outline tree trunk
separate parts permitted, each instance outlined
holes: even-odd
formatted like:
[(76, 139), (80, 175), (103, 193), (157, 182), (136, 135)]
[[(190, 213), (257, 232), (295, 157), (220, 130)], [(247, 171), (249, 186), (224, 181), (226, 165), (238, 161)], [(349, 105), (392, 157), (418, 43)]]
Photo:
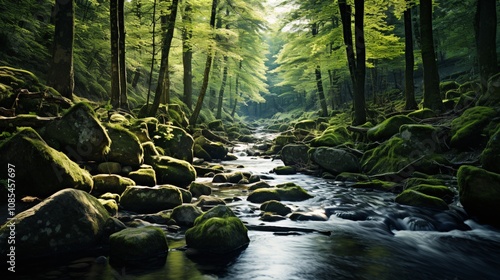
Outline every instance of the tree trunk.
[(351, 18), (352, 10), (350, 5), (347, 5), (346, 0), (340, 0), (338, 1), (342, 24), (343, 32), (344, 43), (346, 47), (346, 51), (349, 70), (351, 79), (353, 86), (356, 84), (356, 63), (353, 45), (353, 42), (351, 26)]
[(119, 61), (120, 83), (120, 108), (130, 111), (127, 95), (127, 79), (126, 75), (125, 52), (126, 54), (125, 47), (125, 36), (124, 11), (124, 4), (125, 0), (118, 0), (118, 17), (119, 37), (118, 35), (119, 41)]
[(156, 35), (156, 12), (157, 0), (154, 0), (153, 4), (152, 27), (152, 53), (151, 66), (149, 76), (148, 86), (148, 90), (146, 102), (146, 108), (149, 106), (150, 94), (151, 93), (152, 79), (154, 68), (155, 63), (156, 45), (155, 41)]
[(70, 99), (73, 99), (74, 81), (73, 58), (74, 26), (74, 0), (56, 0), (54, 9), (55, 27), (53, 49), (51, 66), (48, 73), (47, 84), (55, 89), (63, 96)]
[(497, 23), (496, 4), (497, 0), (477, 0), (477, 8), (475, 21), (476, 41), (476, 46), (479, 65), (479, 71), (482, 90), (484, 93), (487, 88), (487, 84), (489, 77), (498, 72), (497, 64), (496, 41)]
[(242, 66), (242, 59), (241, 61), (240, 59), (238, 69), (239, 67), (238, 73), (235, 80), (235, 98), (231, 114), (231, 117), (235, 118), (234, 117), (236, 110), (238, 102), (239, 96), (241, 96), (241, 94), (239, 94), (239, 73), (241, 72)]
[(228, 68), (227, 66), (228, 60), (227, 56), (224, 56), (224, 62), (223, 75), (219, 92), (217, 108), (217, 112), (216, 117), (218, 119), (222, 119), (222, 115), (223, 99), (226, 83), (227, 82)]
[(324, 117), (328, 116), (328, 112), (327, 105), (324, 92), (322, 80), (321, 70), (320, 65), (317, 65), (316, 69), (315, 70), (316, 81), (318, 93), (318, 95), (322, 111), (322, 117)]
[(169, 87), (170, 85), (168, 68), (169, 62), (169, 53), (174, 33), (175, 27), (175, 22), (177, 13), (177, 9), (179, 0), (173, 0), (170, 9), (170, 14), (167, 16), (162, 16), (162, 27), (163, 31), (162, 40), (162, 55), (158, 81), (157, 87), (155, 91), (155, 98), (149, 112), (149, 116), (155, 116), (160, 104), (162, 98), (162, 94), (166, 96), (165, 100), (168, 104), (169, 100)]
[(182, 37), (183, 53), (182, 57), (183, 63), (183, 84), (184, 88), (183, 92), (184, 102), (188, 108), (192, 109), (192, 93), (193, 89), (192, 82), (192, 45), (191, 41), (192, 37), (192, 6), (190, 0), (185, 0), (184, 4), (185, 6), (184, 10), (182, 14), (183, 25), (182, 32)]
[(353, 125), (360, 125), (366, 123), (365, 87), (366, 65), (366, 52), (364, 34), (364, 0), (355, 0), (355, 34), (356, 56), (356, 82), (354, 100), (354, 116)]
[(437, 112), (441, 112), (443, 108), (442, 101), (439, 89), (439, 76), (434, 48), (433, 32), (432, 27), (432, 0), (420, 0), (420, 18), (421, 40), (421, 50), (423, 66), (424, 85), (423, 104), (424, 108), (428, 108)]
[(141, 75), (141, 73), (140, 68), (136, 68), (136, 71), (135, 69), (132, 81), (132, 87), (135, 88), (136, 88)]
[(120, 92), (121, 94), (120, 85), (120, 78), (119, 45), (119, 36), (118, 13), (118, 2), (122, 0), (110, 0), (110, 15), (111, 37), (111, 99), (110, 101), (113, 108), (119, 108), (120, 104)]
[[(192, 114), (190, 118), (190, 124), (196, 127), (196, 122), (200, 113), (206, 91), (208, 87), (209, 76), (210, 74), (210, 70), (213, 58), (213, 51), (211, 47), (209, 47), (205, 67), (202, 85), (198, 98), (195, 109)], [(211, 12), (210, 25), (213, 30), (215, 26), (216, 13), (217, 9), (217, 0), (213, 0), (212, 3)]]
[(414, 80), (413, 76), (414, 72), (414, 65), (413, 42), (413, 35), (411, 11), (411, 7), (408, 7), (404, 14), (405, 40), (405, 110), (410, 110), (419, 108), (415, 100), (414, 89)]

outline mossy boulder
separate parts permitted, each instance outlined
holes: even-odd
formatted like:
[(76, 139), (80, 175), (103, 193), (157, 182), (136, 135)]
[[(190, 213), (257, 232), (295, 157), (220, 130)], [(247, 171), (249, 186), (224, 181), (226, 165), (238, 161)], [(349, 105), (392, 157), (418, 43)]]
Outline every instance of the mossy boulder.
[[(435, 178), (421, 178), (415, 177), (413, 178), (408, 178), (404, 183), (404, 188), (407, 189), (420, 185), (424, 184), (427, 185), (432, 185), (437, 186), (444, 185), (445, 183), (443, 180)], [(415, 175), (414, 173), (413, 177)]]
[(132, 179), (113, 174), (110, 175), (106, 174), (99, 174), (92, 177), (94, 184), (94, 188), (92, 192), (98, 194), (103, 194), (107, 192), (119, 194), (122, 194), (128, 186), (132, 186), (137, 185)]
[(295, 142), (296, 141), (296, 137), (292, 135), (278, 135), (274, 140), (275, 145), (282, 147), (288, 144), (291, 144)]
[(351, 142), (350, 134), (344, 126), (330, 126), (318, 137), (314, 138), (311, 142), (311, 146), (316, 147), (325, 146), (330, 147), (334, 147), (345, 144)]
[(276, 200), (271, 200), (265, 202), (261, 204), (260, 209), (261, 211), (274, 213), (282, 216), (286, 216), (288, 214), (292, 212), (291, 208)]
[(417, 146), (424, 151), (431, 153), (438, 153), (446, 149), (446, 142), (448, 138), (446, 133), (439, 129), (431, 125), (417, 124), (410, 124), (406, 125), (402, 125), (400, 128), (400, 132), (399, 136), (404, 140), (411, 146)]
[(302, 201), (314, 197), (308, 193), (301, 187), (293, 183), (285, 183), (283, 184), (279, 184), (272, 188), (260, 188), (253, 191), (247, 198), (247, 200), (253, 203), (261, 203), (272, 200), (281, 201)]
[(165, 156), (154, 157), (152, 165), (154, 170), (155, 170), (157, 182), (159, 184), (171, 184), (175, 185), (179, 187), (187, 187), (190, 183), (194, 181), (196, 177), (196, 171), (192, 165), (188, 162), (183, 160), (176, 159), (172, 157)]
[(424, 109), (420, 109), (408, 114), (407, 116), (411, 118), (423, 119), (435, 117), (436, 115), (436, 113), (430, 109), (428, 108), (422, 108)]
[(206, 254), (224, 255), (242, 249), (248, 245), (250, 241), (247, 228), (243, 224), (240, 219), (236, 217), (232, 211), (226, 206), (221, 205), (213, 208), (196, 219), (193, 227), (187, 230), (185, 234), (187, 246), (201, 253)]
[[(0, 244), (7, 244), (10, 233), (9, 225), (15, 224), (16, 242), (16, 258), (37, 258), (59, 256), (67, 254), (73, 254), (94, 248), (99, 245), (101, 240), (107, 237), (106, 226), (109, 216), (108, 212), (97, 199), (86, 192), (74, 189), (64, 189), (54, 194), (33, 207), (16, 215), (13, 219), (0, 227)], [(1, 246), (0, 251), (2, 255), (6, 256), (8, 246)]]
[(194, 141), (191, 135), (190, 135), (183, 129), (175, 126), (169, 125), (164, 125), (160, 124), (158, 127), (158, 131), (155, 133), (154, 140), (155, 145), (163, 149), (166, 155), (192, 163), (193, 161), (193, 155)]
[(192, 182), (189, 187), (188, 190), (192, 193), (193, 197), (199, 197), (203, 195), (211, 195), (212, 191), (211, 187), (205, 184), (194, 182)]
[(156, 174), (153, 168), (140, 168), (140, 169), (130, 172), (127, 176), (134, 181), (137, 185), (144, 186), (149, 186), (151, 187), (156, 185)]
[(482, 167), (487, 170), (496, 173), (500, 173), (500, 129), (498, 129), (497, 132), (492, 135), (487, 144), (481, 155), (481, 159)]
[(108, 192), (99, 196), (99, 199), (108, 200), (113, 199), (111, 200), (115, 200), (118, 204), (120, 201), (121, 196), (118, 194)]
[(500, 72), (490, 77), (488, 81), (487, 90), (485, 94), (481, 95), (480, 99), (477, 101), (477, 105), (482, 106), (499, 106), (500, 104)]
[(459, 190), (459, 195), (460, 201), (467, 213), (479, 221), (485, 223), (489, 223), (500, 227), (500, 174), (490, 172), (481, 168), (464, 165), (459, 168), (457, 175)]
[(248, 190), (251, 191), (262, 188), (272, 188), (272, 186), (268, 183), (265, 181), (259, 181), (248, 185)]
[(368, 189), (373, 189), (383, 191), (391, 191), (396, 185), (396, 183), (392, 182), (384, 181), (376, 179), (373, 180), (357, 182), (350, 186), (353, 188)]
[(406, 189), (413, 190), (423, 193), (427, 195), (434, 196), (443, 199), (445, 202), (450, 203), (453, 201), (454, 193), (451, 189), (446, 186), (442, 185), (420, 184), (419, 185), (413, 186)]
[(103, 163), (99, 163), (97, 168), (97, 172), (104, 174), (118, 174), (122, 173), (122, 167), (120, 163), (116, 162), (101, 162)]
[(345, 172), (358, 172), (360, 166), (358, 158), (352, 154), (344, 150), (334, 148), (330, 147), (320, 147), (315, 149), (312, 153), (311, 160), (326, 170), (333, 173), (338, 174)]
[(171, 217), (171, 218), (175, 220), (177, 225), (181, 226), (185, 226), (189, 227), (193, 226), (196, 219), (197, 218), (203, 214), (203, 212), (197, 207), (193, 205), (189, 204), (185, 204), (175, 207), (172, 212)]
[(113, 124), (106, 124), (105, 126), (107, 134), (111, 140), (110, 151), (105, 155), (104, 160), (109, 161), (117, 162), (124, 166), (128, 166), (137, 167), (143, 163), (144, 159), (144, 152), (140, 142), (136, 135), (131, 132), (123, 127), (119, 125)]
[[(221, 160), (225, 158), (227, 154), (227, 149), (222, 143), (218, 142), (214, 142), (209, 140), (203, 136), (200, 136), (195, 139), (195, 145), (199, 145), (210, 157), (210, 159), (217, 159)], [(201, 156), (195, 155), (199, 158)]]
[(253, 192), (248, 195), (247, 200), (253, 203), (262, 203), (268, 201), (274, 200), (278, 201), (282, 200), (276, 188), (260, 188), (253, 191)]
[(165, 234), (161, 228), (150, 226), (138, 228), (127, 228), (113, 234), (109, 238), (109, 247), (110, 261), (114, 263), (137, 265), (143, 265), (146, 260), (150, 261), (151, 258), (164, 258), (168, 252), (168, 243)]
[(297, 173), (297, 169), (293, 166), (280, 166), (273, 168), (273, 172), (278, 175), (292, 175)]
[(111, 141), (103, 126), (99, 122), (95, 113), (89, 106), (83, 103), (79, 103), (74, 106), (60, 119), (52, 122), (40, 130), (40, 134), (51, 147), (63, 152), (76, 161), (100, 161), (109, 151)]
[(99, 202), (101, 203), (111, 216), (116, 216), (116, 215), (118, 212), (118, 206), (117, 202), (113, 199), (104, 199), (98, 198)]
[(182, 188), (179, 188), (179, 190), (181, 193), (183, 203), (191, 203), (193, 197), (190, 191), (186, 189)]
[(123, 208), (127, 210), (139, 213), (154, 213), (162, 210), (171, 209), (182, 204), (182, 194), (178, 188), (174, 186), (163, 185), (150, 188), (151, 187), (134, 186), (130, 186), (126, 188), (121, 197), (120, 203)]
[(208, 127), (210, 130), (219, 131), (224, 131), (224, 126), (222, 122), (222, 120), (215, 120), (208, 123)]
[(476, 148), (480, 145), (486, 143), (489, 136), (485, 134), (484, 130), (493, 118), (498, 115), (494, 108), (489, 107), (477, 106), (467, 110), (459, 117), (453, 120), (451, 124), (451, 129), (452, 137), (450, 142), (450, 146), (463, 150), (470, 148)]
[(0, 175), (0, 179), (7, 181), (7, 168), (10, 164), (14, 170), (16, 187), (15, 190), (16, 197), (28, 196), (43, 197), (49, 196), (64, 188), (74, 188), (90, 192), (93, 187), (93, 182), (89, 173), (81, 168), (64, 154), (48, 146), (38, 134), (32, 128), (23, 128), (11, 137), (0, 143), (0, 164), (6, 168)]
[(308, 153), (309, 148), (307, 145), (303, 144), (289, 144), (285, 146), (284, 146), (282, 150), (281, 151), (281, 159), (286, 166), (301, 165), (305, 165), (309, 162), (309, 158)]
[(201, 195), (195, 205), (203, 209), (204, 210), (208, 210), (218, 205), (224, 205), (226, 204), (223, 199), (222, 199), (218, 197), (205, 195)]
[(238, 172), (224, 173), (220, 173), (215, 175), (212, 180), (213, 183), (223, 183), (228, 182), (233, 183), (237, 183), (244, 179), (245, 179), (249, 176), (244, 176), (246, 175), (242, 172), (236, 171)]
[(335, 177), (335, 181), (339, 181), (344, 182), (346, 181), (351, 182), (365, 181), (369, 180), (369, 178), (366, 174), (351, 172), (342, 172)]
[(408, 116), (398, 115), (389, 118), (385, 120), (379, 124), (369, 129), (367, 133), (368, 138), (372, 141), (383, 141), (388, 139), (399, 132), (401, 126), (405, 124), (413, 124), (416, 122)]
[(316, 122), (313, 120), (303, 120), (298, 122), (294, 125), (294, 129), (296, 130), (301, 129), (310, 131), (316, 129)]
[(156, 148), (153, 142), (146, 142), (141, 144), (142, 148), (143, 146), (144, 154), (144, 163), (148, 165), (152, 165), (154, 161), (155, 158), (160, 156), (160, 154)]
[(422, 207), (437, 210), (448, 210), (449, 208), (447, 204), (443, 199), (433, 196), (431, 196), (415, 190), (405, 190), (395, 198), (395, 201), (400, 204), (418, 207)]

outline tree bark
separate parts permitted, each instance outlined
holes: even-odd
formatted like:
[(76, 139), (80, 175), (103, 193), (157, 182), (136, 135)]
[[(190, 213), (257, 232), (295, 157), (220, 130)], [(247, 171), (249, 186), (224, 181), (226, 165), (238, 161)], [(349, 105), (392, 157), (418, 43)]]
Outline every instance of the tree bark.
[(497, 0), (477, 0), (477, 8), (475, 21), (476, 41), (476, 45), (479, 67), (479, 71), (482, 90), (484, 93), (487, 88), (487, 83), (490, 76), (497, 73), (498, 69), (497, 63), (496, 42), (497, 23), (496, 4)]
[[(321, 67), (319, 64), (316, 66), (315, 73), (316, 83), (318, 95), (319, 103), (320, 101), (321, 113), (322, 117), (324, 117), (328, 116), (328, 112), (327, 105), (325, 97), (322, 79), (321, 71)], [(312, 35), (313, 37), (317, 35), (319, 31), (319, 28), (317, 23), (313, 23), (312, 28)]]
[(113, 108), (119, 108), (120, 104), (120, 92), (121, 94), (120, 85), (120, 78), (119, 45), (119, 37), (118, 14), (118, 2), (121, 0), (110, 0), (110, 16), (111, 38), (111, 92), (110, 101)]
[(242, 59), (241, 61), (240, 59), (238, 69), (239, 67), (238, 73), (235, 80), (235, 98), (231, 114), (231, 117), (234, 117), (236, 110), (238, 102), (239, 96), (241, 96), (242, 95), (237, 93), (239, 93), (239, 73), (241, 72), (242, 66)]
[(192, 37), (192, 6), (190, 0), (185, 0), (184, 4), (185, 6), (184, 10), (182, 14), (183, 25), (182, 32), (183, 56), (183, 82), (184, 88), (183, 92), (184, 102), (188, 108), (192, 109), (192, 93), (193, 89), (192, 82), (192, 45), (191, 41)]
[(411, 12), (411, 7), (408, 7), (404, 12), (405, 41), (405, 110), (417, 109), (418, 107), (415, 99), (414, 90), (414, 76), (413, 78), (414, 70), (413, 37), (412, 21)]
[[(192, 126), (196, 126), (196, 122), (202, 107), (204, 97), (207, 91), (210, 72), (210, 70), (213, 58), (213, 51), (212, 47), (209, 47), (204, 72), (202, 85), (195, 108), (190, 118), (190, 123)], [(217, 6), (218, 0), (213, 0), (212, 3), (211, 12), (210, 25), (213, 31), (215, 26), (216, 14), (217, 10)]]
[(73, 58), (74, 26), (74, 0), (56, 0), (54, 9), (55, 27), (53, 49), (51, 66), (48, 73), (47, 84), (55, 89), (63, 96), (70, 99), (73, 99), (74, 81)]
[(223, 75), (219, 92), (218, 101), (216, 118), (218, 119), (222, 119), (222, 115), (223, 99), (225, 89), (226, 85), (228, 72), (228, 68), (227, 66), (228, 60), (227, 56), (224, 56), (224, 62)]
[(120, 85), (120, 108), (130, 111), (127, 95), (127, 78), (126, 73), (125, 52), (126, 54), (125, 47), (125, 36), (124, 11), (124, 4), (125, 0), (118, 0), (118, 19), (119, 37), (118, 35), (119, 43), (119, 63)]
[(424, 108), (428, 108), (437, 112), (442, 111), (443, 107), (439, 87), (439, 76), (434, 48), (433, 32), (432, 27), (432, 0), (420, 0), (420, 18), (421, 40), (421, 52), (423, 65), (424, 79), (424, 83), (423, 104)]
[(355, 34), (356, 56), (356, 82), (354, 100), (354, 116), (353, 125), (360, 125), (366, 123), (366, 112), (365, 89), (366, 63), (366, 53), (364, 33), (364, 0), (355, 0)]
[(153, 11), (152, 18), (153, 16), (152, 23), (152, 53), (151, 66), (149, 76), (148, 86), (148, 90), (146, 102), (146, 108), (149, 106), (150, 94), (151, 93), (152, 79), (155, 61), (156, 47), (155, 39), (156, 37), (156, 12), (157, 0), (154, 0), (153, 5)]

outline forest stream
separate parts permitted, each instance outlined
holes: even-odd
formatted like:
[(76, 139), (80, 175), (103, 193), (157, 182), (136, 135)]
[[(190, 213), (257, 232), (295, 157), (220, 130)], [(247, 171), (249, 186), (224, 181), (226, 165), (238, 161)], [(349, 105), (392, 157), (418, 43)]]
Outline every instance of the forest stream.
[[(92, 256), (71, 261), (33, 266), (26, 279), (223, 279), (496, 279), (500, 273), (500, 235), (498, 230), (488, 226), (480, 225), (469, 219), (459, 204), (457, 194), (449, 210), (441, 211), (400, 205), (394, 202), (395, 194), (373, 190), (351, 188), (344, 183), (301, 174), (280, 176), (270, 172), (275, 167), (283, 165), (281, 160), (248, 155), (244, 152), (254, 144), (238, 144), (232, 151), (239, 159), (220, 163), (227, 169), (252, 172), (273, 185), (293, 181), (315, 197), (301, 202), (282, 202), (296, 212), (303, 212), (321, 218), (304, 221), (287, 219), (271, 222), (260, 221), (259, 205), (246, 200), (248, 192), (244, 186), (212, 183), (212, 194), (226, 200), (228, 205), (249, 229), (250, 245), (234, 256), (220, 260), (197, 260), (187, 256), (183, 231), (176, 232), (166, 231), (170, 248), (164, 263), (139, 268), (117, 267), (111, 265), (101, 257)], [(255, 135), (260, 138), (270, 138), (276, 135), (260, 132)], [(211, 178), (197, 178), (197, 182), (210, 183)], [(450, 180), (452, 190), (457, 189)], [(319, 221), (322, 217), (329, 217), (324, 221)]]

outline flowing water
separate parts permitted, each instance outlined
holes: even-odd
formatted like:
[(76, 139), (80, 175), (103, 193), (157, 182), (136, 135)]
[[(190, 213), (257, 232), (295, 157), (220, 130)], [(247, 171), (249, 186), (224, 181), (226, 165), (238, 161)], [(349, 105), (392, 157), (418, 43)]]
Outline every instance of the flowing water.
[[(249, 228), (250, 245), (233, 258), (216, 262), (194, 261), (187, 257), (185, 251), (181, 249), (185, 244), (182, 233), (168, 233), (170, 250), (164, 263), (145, 269), (120, 268), (95, 263), (93, 258), (75, 261), (56, 270), (41, 273), (37, 276), (50, 275), (65, 279), (70, 276), (88, 279), (292, 279), (500, 279), (500, 231), (484, 225), (479, 225), (470, 220), (455, 200), (448, 211), (436, 211), (399, 205), (394, 202), (394, 194), (370, 190), (354, 189), (342, 183), (301, 174), (280, 176), (268, 172), (277, 166), (282, 165), (282, 161), (244, 155), (247, 145), (239, 145), (234, 151), (240, 158), (236, 161), (227, 163), (227, 169), (246, 171), (265, 176), (271, 185), (287, 182), (295, 182), (315, 197), (302, 202), (283, 202), (295, 210), (330, 216), (327, 221), (293, 221), (289, 219), (276, 222), (264, 222), (259, 220), (260, 206), (246, 201), (247, 191), (243, 188), (219, 187), (215, 183), (213, 194), (222, 198), (239, 198), (228, 204)], [(209, 182), (210, 178), (198, 178), (199, 182)], [(285, 233), (278, 230), (286, 227)]]

